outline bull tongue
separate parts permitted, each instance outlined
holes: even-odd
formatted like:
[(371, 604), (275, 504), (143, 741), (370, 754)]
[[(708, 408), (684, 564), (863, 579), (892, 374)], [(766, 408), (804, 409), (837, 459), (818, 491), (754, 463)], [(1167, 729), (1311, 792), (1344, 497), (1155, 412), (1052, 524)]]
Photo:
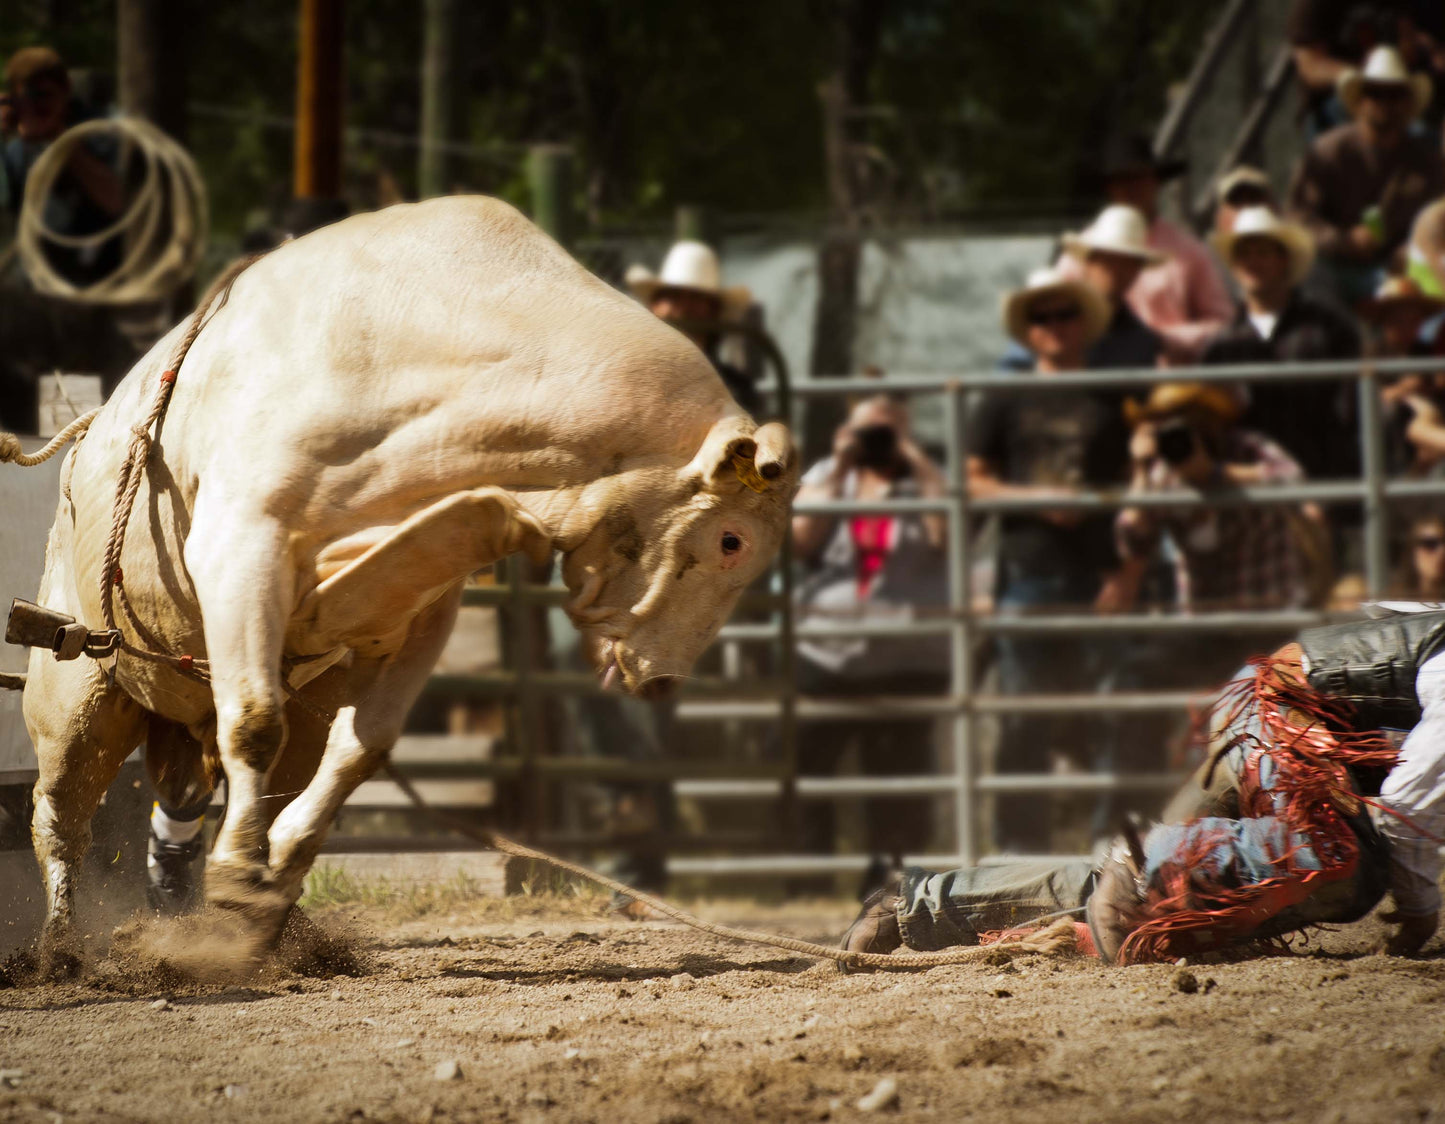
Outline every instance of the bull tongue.
[(601, 680), (602, 689), (606, 691), (612, 688), (618, 678), (619, 668), (615, 657), (610, 657), (602, 673)]

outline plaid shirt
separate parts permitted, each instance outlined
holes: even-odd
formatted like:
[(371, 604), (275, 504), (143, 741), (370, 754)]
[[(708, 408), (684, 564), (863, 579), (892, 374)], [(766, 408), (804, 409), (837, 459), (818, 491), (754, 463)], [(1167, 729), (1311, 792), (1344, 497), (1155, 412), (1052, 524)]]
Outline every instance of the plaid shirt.
[[(1172, 543), (1178, 608), (1189, 609), (1289, 608), (1304, 605), (1308, 592), (1300, 542), (1293, 521), (1303, 518), (1295, 508), (1265, 506), (1203, 509), (1123, 509), (1116, 519), (1116, 535), (1121, 556), (1137, 558), (1152, 556), (1166, 532)], [(1226, 436), (1221, 462), (1234, 465), (1249, 465), (1259, 470), (1262, 483), (1293, 483), (1304, 479), (1301, 467), (1282, 447), (1260, 433), (1237, 429)], [(1172, 489), (1179, 486), (1168, 465), (1156, 460), (1137, 491), (1148, 492)]]

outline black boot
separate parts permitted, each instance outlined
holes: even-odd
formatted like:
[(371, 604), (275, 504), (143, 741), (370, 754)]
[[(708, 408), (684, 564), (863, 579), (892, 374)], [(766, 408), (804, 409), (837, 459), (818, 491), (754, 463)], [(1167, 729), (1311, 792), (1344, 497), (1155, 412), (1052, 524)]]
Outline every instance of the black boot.
[(159, 839), (152, 830), (148, 840), (147, 857), (147, 904), (152, 910), (165, 915), (175, 916), (191, 910), (199, 901), (201, 864), (197, 861), (202, 858), (205, 849), (203, 832), (186, 843), (171, 843)]

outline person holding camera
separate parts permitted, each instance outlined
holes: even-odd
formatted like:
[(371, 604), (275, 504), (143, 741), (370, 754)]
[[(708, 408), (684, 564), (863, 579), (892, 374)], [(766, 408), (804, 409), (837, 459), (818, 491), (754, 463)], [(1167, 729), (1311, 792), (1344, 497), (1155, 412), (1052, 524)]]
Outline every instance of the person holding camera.
[[(1288, 507), (1262, 506), (1122, 509), (1115, 522), (1116, 537), (1125, 575), (1138, 579), (1154, 559), (1166, 534), (1172, 542), (1176, 605), (1180, 610), (1298, 608), (1309, 601), (1308, 567), (1301, 546), (1306, 537), (1317, 537), (1306, 517)], [(1133, 469), (1131, 491), (1141, 494), (1179, 488), (1214, 494), (1244, 486), (1297, 483), (1305, 478), (1301, 466), (1284, 448), (1263, 434), (1236, 426), (1241, 410), (1238, 398), (1223, 386), (1179, 381), (1157, 385), (1143, 404), (1130, 399), (1124, 410), (1133, 431), (1128, 446)], [(1125, 580), (1118, 608), (1128, 608), (1136, 586)]]
[[(796, 556), (809, 568), (797, 591), (800, 621), (904, 620), (947, 612), (948, 594), (943, 516), (878, 513), (837, 516), (794, 514), (791, 529)], [(915, 442), (905, 404), (881, 393), (858, 402), (835, 434), (832, 452), (804, 475), (797, 501), (837, 499), (936, 498), (945, 493), (943, 472)], [(946, 692), (950, 665), (946, 636), (895, 638), (828, 637), (799, 641), (797, 671), (800, 691), (811, 696), (914, 695)], [(801, 723), (798, 738), (799, 771), (804, 774), (833, 775), (845, 751), (856, 743), (863, 773), (871, 775), (918, 775), (933, 771), (933, 724), (930, 718), (903, 718), (887, 722), (823, 721)], [(870, 798), (864, 804), (866, 846), (873, 854), (894, 857), (927, 849), (932, 823), (928, 798)], [(801, 811), (804, 848), (817, 853), (835, 849), (835, 817), (831, 801), (808, 801)]]

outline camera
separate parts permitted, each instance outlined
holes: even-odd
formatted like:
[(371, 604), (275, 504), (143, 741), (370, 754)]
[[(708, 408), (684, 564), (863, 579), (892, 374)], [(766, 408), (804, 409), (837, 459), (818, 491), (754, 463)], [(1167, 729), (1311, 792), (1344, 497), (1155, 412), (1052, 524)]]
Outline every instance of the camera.
[(1168, 464), (1176, 467), (1188, 461), (1195, 452), (1197, 437), (1192, 427), (1182, 420), (1174, 420), (1161, 425), (1156, 432), (1156, 446), (1159, 456)]

